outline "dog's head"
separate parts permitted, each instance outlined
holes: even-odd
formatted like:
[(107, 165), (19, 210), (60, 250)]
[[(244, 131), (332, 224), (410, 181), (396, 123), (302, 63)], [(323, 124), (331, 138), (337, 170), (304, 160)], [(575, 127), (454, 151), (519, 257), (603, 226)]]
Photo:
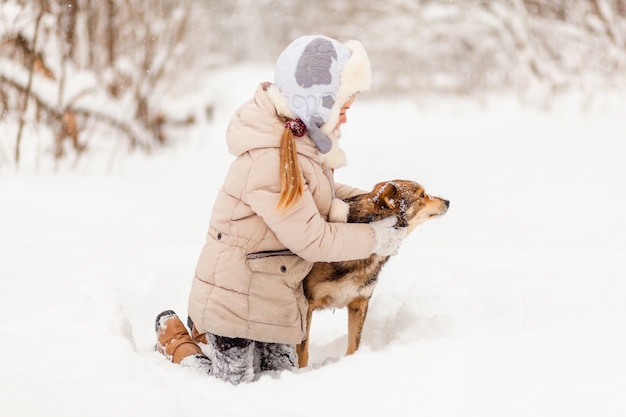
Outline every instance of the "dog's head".
[(370, 193), (356, 196), (343, 200), (349, 204), (348, 222), (355, 222), (359, 223), (376, 221), (394, 215), (398, 218), (397, 227), (408, 227), (409, 234), (418, 225), (432, 218), (440, 216), (446, 213), (449, 207), (449, 201), (441, 198), (428, 195), (422, 186), (415, 182), (407, 180), (393, 180), (376, 184)]

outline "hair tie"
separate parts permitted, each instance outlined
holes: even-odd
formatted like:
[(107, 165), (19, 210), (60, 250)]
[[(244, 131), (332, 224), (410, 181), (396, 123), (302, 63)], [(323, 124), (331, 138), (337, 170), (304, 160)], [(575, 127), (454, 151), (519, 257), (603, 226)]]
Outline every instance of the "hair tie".
[(298, 119), (294, 119), (292, 120), (288, 120), (285, 125), (285, 128), (287, 128), (291, 131), (294, 136), (301, 137), (306, 133), (306, 126), (302, 120)]

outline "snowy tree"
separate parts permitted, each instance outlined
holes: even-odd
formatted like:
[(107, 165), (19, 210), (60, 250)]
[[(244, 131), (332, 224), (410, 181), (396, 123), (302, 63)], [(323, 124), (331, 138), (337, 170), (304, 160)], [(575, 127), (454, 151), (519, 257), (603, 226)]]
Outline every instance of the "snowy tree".
[(354, 38), (361, 40), (368, 50), (374, 69), (375, 93), (433, 92), (451, 94), (470, 94), (498, 90), (526, 91), (530, 86), (540, 86), (545, 93), (553, 93), (571, 88), (594, 89), (624, 86), (625, 55), (626, 2), (622, 0), (445, 0), (399, 0), (379, 1), (322, 0), (308, 6), (288, 0), (240, 0), (230, 1), (208, 0), (202, 3), (211, 20), (210, 27), (216, 35), (210, 49), (220, 53), (230, 62), (246, 59), (272, 60), (290, 40), (302, 34), (321, 33), (343, 40)]
[(50, 0), (5, 0), (0, 6), (0, 104), (2, 111), (0, 163), (19, 162), (23, 129), (37, 126), (45, 144), (42, 150), (58, 160), (68, 156), (77, 157), (97, 144), (93, 137), (125, 137), (128, 149), (150, 149), (171, 142), (170, 128), (194, 121), (171, 105), (172, 93), (183, 94), (209, 68), (230, 65), (244, 60), (271, 64), (288, 42), (303, 34), (321, 33), (341, 40), (360, 39), (367, 48), (374, 71), (374, 87), (370, 95), (423, 94), (474, 95), (502, 91), (517, 93), (522, 99), (531, 94), (547, 99), (563, 92), (578, 90), (591, 97), (598, 91), (626, 87), (626, 0), (390, 0), (386, 1), (322, 0), (312, 3), (288, 0)]
[(70, 153), (77, 157), (88, 148), (91, 136), (98, 130), (107, 130), (109, 137), (125, 137), (129, 148), (151, 149), (155, 144), (164, 144), (169, 140), (165, 130), (168, 125), (192, 122), (183, 115), (169, 115), (164, 104), (182, 66), (193, 65), (193, 49), (186, 48), (189, 22), (192, 17), (191, 1), (163, 1), (156, 3), (146, 0), (123, 1), (119, 0), (43, 0), (33, 1), (11, 0), (0, 5), (0, 33), (2, 40), (0, 51), (0, 93), (4, 123), (15, 125), (14, 161), (19, 163), (22, 132), (25, 125), (44, 127), (42, 134), (51, 136), (53, 158), (60, 159)]

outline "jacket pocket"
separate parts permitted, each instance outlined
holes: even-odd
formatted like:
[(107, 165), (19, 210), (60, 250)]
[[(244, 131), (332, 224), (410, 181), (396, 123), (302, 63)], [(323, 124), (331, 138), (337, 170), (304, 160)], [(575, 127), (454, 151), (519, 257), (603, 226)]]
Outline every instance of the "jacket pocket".
[(312, 268), (313, 262), (307, 261), (288, 251), (266, 251), (251, 253), (246, 256), (246, 261), (254, 276), (258, 273), (265, 275), (275, 276), (278, 280), (283, 282), (288, 286), (293, 289), (297, 288), (308, 273)]
[(283, 250), (273, 250), (263, 251), (251, 253), (246, 255), (246, 258), (250, 260), (257, 259), (272, 257), (279, 256), (298, 256), (289, 250), (285, 249)]
[(246, 260), (252, 274), (249, 291), (248, 306), (248, 317), (251, 322), (262, 323), (266, 325), (290, 327), (296, 332), (300, 332), (302, 325), (302, 311), (301, 304), (304, 297), (302, 282), (304, 278), (312, 268), (313, 263), (305, 260), (295, 255), (277, 255), (273, 256), (257, 257)]

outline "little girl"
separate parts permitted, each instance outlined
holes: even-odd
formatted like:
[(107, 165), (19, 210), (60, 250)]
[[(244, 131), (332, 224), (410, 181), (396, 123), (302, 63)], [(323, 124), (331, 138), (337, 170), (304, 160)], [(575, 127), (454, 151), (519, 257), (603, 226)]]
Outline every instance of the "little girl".
[[(365, 192), (333, 181), (333, 170), (346, 164), (345, 154), (339, 146), (340, 126), (347, 121), (346, 113), (358, 93), (369, 89), (371, 82), (370, 64), (362, 44), (356, 40), (342, 43), (324, 36), (304, 36), (293, 41), (281, 54), (276, 62), (274, 83), (262, 83), (252, 98), (237, 110), (227, 129), (227, 142), (231, 153), (236, 157), (229, 170), (214, 205), (206, 241), (199, 258), (192, 283), (188, 309), (190, 335), (175, 313), (168, 310), (156, 317), (157, 349), (173, 362), (203, 368), (208, 373), (235, 384), (251, 381), (261, 372), (291, 369), (297, 366), (295, 347), (305, 336), (307, 304), (301, 283), (315, 262), (328, 262), (367, 258), (373, 253), (388, 255), (395, 252), (406, 235), (406, 228), (395, 228), (395, 218), (364, 224), (346, 224), (347, 206), (342, 199)], [(197, 343), (203, 343), (204, 353)]]

